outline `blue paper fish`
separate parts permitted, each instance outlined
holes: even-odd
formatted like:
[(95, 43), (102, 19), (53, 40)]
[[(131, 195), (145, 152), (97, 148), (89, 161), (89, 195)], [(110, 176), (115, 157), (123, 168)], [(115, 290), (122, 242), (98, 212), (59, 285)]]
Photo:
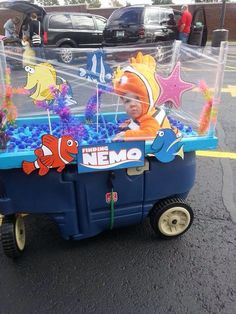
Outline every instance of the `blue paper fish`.
[(69, 82), (64, 79), (64, 78), (57, 76), (57, 78), (61, 80), (63, 84), (67, 84), (68, 88), (67, 94), (65, 96), (65, 102), (67, 106), (77, 105), (77, 101), (73, 99), (73, 93), (72, 88)]
[(180, 147), (179, 142), (181, 141), (181, 137), (177, 137), (175, 133), (172, 129), (160, 129), (157, 134), (157, 136), (153, 142), (153, 143), (151, 147), (153, 149), (155, 157), (160, 161), (166, 163), (171, 161), (174, 160), (176, 155), (180, 156), (183, 160), (184, 157), (183, 146)]
[(105, 63), (105, 56), (103, 51), (101, 50), (96, 50), (95, 52), (91, 53), (88, 54), (87, 59), (87, 69), (79, 68), (79, 75), (80, 77), (84, 77), (91, 81), (99, 83), (105, 84), (111, 81), (112, 75), (112, 71), (109, 65)]

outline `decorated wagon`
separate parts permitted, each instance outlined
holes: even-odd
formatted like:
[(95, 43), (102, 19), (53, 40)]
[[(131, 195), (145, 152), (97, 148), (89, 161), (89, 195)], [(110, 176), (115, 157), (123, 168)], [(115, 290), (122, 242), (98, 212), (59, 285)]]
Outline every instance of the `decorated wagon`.
[(73, 65), (68, 66), (55, 60), (48, 61), (34, 58), (32, 53), (28, 55), (23, 50), (21, 56), (15, 56), (23, 61), (22, 70), (13, 73), (7, 62), (7, 52), (1, 43), (0, 101), (0, 212), (2, 216), (1, 237), (4, 252), (9, 257), (18, 257), (25, 248), (25, 237), (24, 216), (30, 214), (45, 214), (56, 222), (63, 238), (77, 240), (94, 236), (105, 230), (140, 223), (148, 216), (152, 227), (158, 236), (169, 239), (181, 235), (189, 229), (193, 220), (193, 211), (185, 199), (194, 184), (195, 176), (195, 150), (212, 149), (217, 148), (217, 138), (215, 132), (227, 47), (226, 41), (215, 54), (206, 48), (204, 53), (177, 41), (169, 46), (166, 57), (167, 62), (160, 65), (156, 62), (156, 47), (130, 48), (119, 48), (92, 50), (76, 50), (77, 58)]

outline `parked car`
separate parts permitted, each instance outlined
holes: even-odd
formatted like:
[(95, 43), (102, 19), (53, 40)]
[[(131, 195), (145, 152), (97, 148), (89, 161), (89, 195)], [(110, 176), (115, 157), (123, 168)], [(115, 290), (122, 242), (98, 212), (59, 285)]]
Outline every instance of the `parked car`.
[(177, 39), (177, 26), (168, 24), (169, 15), (173, 13), (176, 24), (181, 15), (181, 12), (174, 9), (148, 5), (134, 5), (132, 6), (120, 8), (114, 11), (109, 18), (103, 33), (105, 46), (135, 44), (145, 44), (160, 41), (165, 41)]
[(60, 48), (60, 59), (65, 63), (72, 63), (74, 56), (74, 52), (71, 48), (94, 48), (101, 47), (103, 40), (103, 30), (106, 23), (106, 19), (102, 16), (84, 13), (68, 13), (50, 12), (45, 15), (43, 20), (44, 32), (44, 45), (49, 48)]
[[(115, 10), (111, 15), (107, 21), (107, 23), (103, 33), (104, 41), (103, 46), (109, 46), (146, 45), (155, 42), (162, 42), (158, 50), (161, 57), (164, 54), (161, 47), (165, 47), (165, 42), (172, 41), (178, 38), (178, 32), (177, 27), (181, 12), (170, 7), (162, 7), (151, 5), (132, 5)], [(189, 44), (201, 46), (205, 46), (207, 38), (207, 31), (204, 7), (198, 7), (193, 14), (193, 18), (191, 32), (189, 39)]]
[(70, 63), (73, 61), (75, 52), (70, 48), (86, 48), (101, 47), (103, 39), (103, 30), (107, 21), (104, 17), (97, 15), (85, 13), (53, 12), (46, 12), (43, 7), (24, 1), (10, 1), (0, 2), (0, 6), (8, 9), (20, 12), (23, 14), (22, 21), (22, 26), (29, 17), (32, 12), (36, 13), (41, 21), (44, 29), (43, 40), (44, 46), (47, 48), (62, 48), (58, 51), (60, 60), (66, 63)]

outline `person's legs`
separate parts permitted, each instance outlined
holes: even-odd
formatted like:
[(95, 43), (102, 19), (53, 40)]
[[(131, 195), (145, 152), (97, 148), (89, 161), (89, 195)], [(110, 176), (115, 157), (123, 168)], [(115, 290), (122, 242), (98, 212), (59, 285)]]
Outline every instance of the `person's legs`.
[(44, 51), (44, 47), (42, 46), (32, 46), (32, 48), (35, 52), (36, 59), (36, 63), (40, 63), (43, 61), (40, 59), (45, 59)]
[(38, 47), (39, 51), (39, 58), (44, 59), (45, 59), (44, 47), (43, 46), (39, 46), (41, 47)]
[(179, 41), (180, 39), (183, 43), (187, 43), (189, 35), (190, 34), (186, 33), (180, 32), (179, 35)]

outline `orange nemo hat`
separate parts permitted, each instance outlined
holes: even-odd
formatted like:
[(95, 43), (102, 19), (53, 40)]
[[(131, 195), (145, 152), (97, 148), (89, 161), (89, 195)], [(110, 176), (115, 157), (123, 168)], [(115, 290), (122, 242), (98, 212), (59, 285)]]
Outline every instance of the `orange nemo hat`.
[(143, 115), (149, 112), (153, 109), (156, 102), (158, 98), (160, 93), (160, 89), (157, 81), (155, 77), (156, 63), (154, 59), (151, 55), (143, 55), (140, 51), (136, 57), (131, 59), (130, 66), (128, 66), (123, 69), (117, 68), (113, 81), (114, 90), (118, 95), (122, 96), (129, 92), (134, 94), (138, 96), (141, 102), (143, 107), (142, 114)]

